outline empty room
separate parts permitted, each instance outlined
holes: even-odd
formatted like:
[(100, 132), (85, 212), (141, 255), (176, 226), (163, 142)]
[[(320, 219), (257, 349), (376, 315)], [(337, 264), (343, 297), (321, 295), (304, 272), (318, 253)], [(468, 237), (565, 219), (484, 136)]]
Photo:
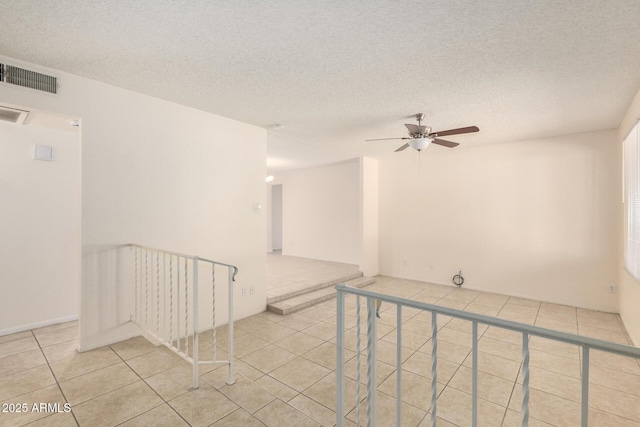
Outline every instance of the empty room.
[(505, 1), (239, 2), (169, 1), (108, 2), (67, 0), (54, 2), (2, 2), (0, 34), (0, 426), (507, 426), (640, 426), (640, 101), (640, 4), (636, 1)]

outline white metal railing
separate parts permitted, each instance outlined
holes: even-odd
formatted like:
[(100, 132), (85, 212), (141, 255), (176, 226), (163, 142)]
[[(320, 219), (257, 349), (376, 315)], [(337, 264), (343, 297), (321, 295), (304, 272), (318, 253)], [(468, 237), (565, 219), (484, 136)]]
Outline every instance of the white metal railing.
[(629, 346), (547, 329), (497, 318), (392, 296), (340, 284), (336, 286), (337, 292), (337, 324), (336, 407), (337, 427), (343, 426), (345, 415), (345, 295), (356, 295), (356, 400), (356, 425), (360, 426), (360, 343), (360, 297), (367, 299), (367, 426), (376, 426), (376, 301), (381, 301), (396, 305), (397, 322), (396, 401), (396, 425), (401, 426), (402, 350), (402, 306), (432, 312), (431, 327), (431, 356), (432, 360), (431, 373), (431, 426), (436, 427), (437, 407), (437, 319), (439, 314), (470, 321), (472, 325), (472, 427), (478, 426), (478, 324), (484, 324), (522, 333), (522, 426), (529, 426), (529, 336), (537, 336), (578, 346), (582, 349), (581, 388), (581, 427), (588, 427), (589, 377), (589, 357), (591, 349), (640, 359), (640, 348)]
[[(199, 366), (207, 364), (228, 364), (227, 384), (234, 384), (233, 357), (233, 284), (239, 269), (235, 266), (198, 257), (134, 244), (129, 245), (134, 254), (133, 302), (131, 321), (138, 325), (146, 334), (162, 344), (193, 365), (193, 389), (199, 388)], [(228, 335), (227, 360), (217, 360), (216, 307), (216, 267), (226, 269), (228, 277)], [(211, 315), (212, 351), (210, 360), (200, 360), (200, 323), (202, 313), (200, 309), (203, 304), (210, 308)], [(199, 300), (199, 292), (210, 285), (211, 293), (210, 303)], [(209, 285), (204, 285), (205, 281), (200, 282), (204, 268), (210, 271)], [(192, 343), (191, 349), (189, 345), (190, 339)]]

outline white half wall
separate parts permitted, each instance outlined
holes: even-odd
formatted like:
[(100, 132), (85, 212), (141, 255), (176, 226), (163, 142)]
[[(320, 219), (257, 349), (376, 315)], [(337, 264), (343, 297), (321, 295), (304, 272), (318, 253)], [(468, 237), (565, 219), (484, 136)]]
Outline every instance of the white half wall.
[[(55, 322), (77, 318), (80, 306), (81, 229), (80, 148), (79, 133), (70, 128), (66, 131), (30, 125), (22, 125), (0, 122), (0, 281), (2, 293), (0, 300), (0, 335), (38, 327)], [(53, 161), (33, 160), (34, 144), (53, 147)]]
[[(131, 311), (130, 270), (130, 251), (122, 245), (136, 243), (203, 257), (237, 265), (240, 271), (236, 285), (236, 319), (264, 311), (266, 303), (266, 222), (264, 213), (253, 214), (253, 203), (265, 205), (266, 133), (264, 129), (102, 83), (1, 56), (3, 62), (56, 76), (60, 85), (59, 94), (51, 95), (10, 85), (0, 85), (0, 101), (41, 110), (73, 115), (82, 118), (82, 291), (80, 321), (81, 349), (88, 349), (126, 338), (135, 333), (128, 322)], [(256, 287), (255, 295), (241, 296), (240, 287)], [(221, 293), (216, 300), (224, 300), (227, 296)]]
[(380, 160), (380, 274), (451, 285), (451, 277), (461, 269), (467, 288), (615, 312), (619, 309), (617, 295), (608, 293), (608, 286), (617, 282), (620, 191), (620, 153), (616, 132), (612, 130), (455, 150), (433, 147), (422, 153), (420, 163), (414, 150)]
[(359, 163), (356, 159), (348, 162), (326, 166), (283, 172), (279, 172), (275, 177), (273, 184), (282, 184), (283, 227), (282, 238), (283, 255), (296, 256), (358, 265), (360, 261), (360, 222)]
[[(619, 230), (619, 240), (618, 244), (619, 254), (619, 274), (618, 278), (620, 309), (620, 314), (627, 331), (634, 345), (640, 346), (640, 311), (638, 308), (640, 305), (640, 283), (631, 275), (627, 271), (624, 266), (625, 259), (624, 254), (625, 248), (627, 224), (626, 217), (626, 204), (622, 203), (622, 211), (620, 215), (621, 223)], [(622, 142), (628, 133), (640, 118), (640, 91), (638, 91), (618, 130), (618, 138), (620, 149), (622, 151)], [(620, 160), (622, 164), (622, 158)]]

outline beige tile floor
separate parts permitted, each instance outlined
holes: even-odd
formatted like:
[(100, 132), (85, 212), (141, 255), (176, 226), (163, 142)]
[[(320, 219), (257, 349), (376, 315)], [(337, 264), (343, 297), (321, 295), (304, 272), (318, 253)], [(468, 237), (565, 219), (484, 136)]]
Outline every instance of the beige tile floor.
[(359, 267), (356, 265), (334, 262), (282, 255), (281, 251), (275, 251), (267, 254), (267, 297), (270, 298), (279, 296), (302, 289), (308, 288), (314, 285), (341, 279), (345, 277), (359, 272)]
[[(70, 403), (72, 413), (27, 412), (18, 414), (0, 412), (0, 426), (243, 426), (331, 426), (335, 424), (335, 299), (285, 317), (266, 312), (236, 322), (237, 383), (228, 387), (225, 366), (202, 372), (200, 389), (189, 392), (191, 376), (190, 366), (163, 347), (157, 347), (140, 337), (81, 354), (75, 352), (77, 327), (74, 322), (0, 337), (0, 403)], [(623, 343), (629, 342), (617, 315), (406, 280), (379, 277), (369, 289), (423, 301)], [(580, 354), (577, 348), (537, 338), (531, 338), (530, 426), (578, 426), (580, 410)], [(520, 422), (521, 382), (520, 335), (491, 327), (480, 327), (479, 354), (479, 426), (518, 426)], [(470, 426), (471, 328), (467, 322), (439, 317), (437, 426)], [(640, 364), (635, 360), (594, 352), (591, 357), (590, 426), (640, 426)], [(402, 311), (403, 331), (402, 397), (403, 426), (430, 426), (431, 352), (430, 315), (406, 308)], [(378, 425), (394, 425), (396, 400), (395, 345), (395, 308), (384, 304), (378, 326)], [(347, 298), (346, 374), (347, 426), (356, 420), (355, 298)], [(202, 334), (201, 345), (203, 353), (211, 350), (210, 334)], [(221, 357), (225, 357), (226, 343), (222, 328), (219, 339)], [(362, 366), (361, 393), (365, 395), (365, 370)], [(362, 403), (360, 412), (361, 422), (366, 421), (366, 408)]]

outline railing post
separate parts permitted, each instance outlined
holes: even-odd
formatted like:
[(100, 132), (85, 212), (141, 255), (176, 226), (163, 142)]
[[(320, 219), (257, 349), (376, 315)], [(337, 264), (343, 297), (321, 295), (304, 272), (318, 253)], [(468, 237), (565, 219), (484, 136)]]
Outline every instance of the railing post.
[(134, 247), (135, 255), (135, 259), (134, 290), (134, 308), (133, 319), (139, 323), (138, 314), (138, 288), (139, 268), (138, 264), (139, 250), (137, 247)]
[(478, 381), (478, 325), (477, 321), (472, 321), (472, 341), (473, 339), (472, 348), (472, 427), (477, 427), (478, 419), (477, 421), (477, 417)]
[(170, 255), (169, 264), (169, 272), (170, 282), (169, 286), (170, 298), (169, 321), (169, 342), (173, 347), (173, 310), (174, 306), (173, 299), (173, 255)]
[(376, 394), (377, 390), (376, 373), (376, 364), (377, 358), (376, 351), (377, 339), (376, 316), (376, 300), (368, 296), (367, 301), (367, 360), (367, 374), (368, 378), (367, 385), (367, 407), (368, 427), (375, 427), (376, 423)]
[[(341, 285), (336, 286), (337, 309), (336, 334), (337, 332), (336, 345), (336, 423), (337, 427), (342, 427), (344, 422), (344, 389), (345, 385), (344, 376), (344, 366), (345, 320), (344, 309), (345, 301), (344, 294), (341, 289)], [(356, 406), (359, 406), (359, 402), (356, 402)]]
[(184, 313), (185, 317), (185, 333), (184, 337), (185, 341), (185, 354), (188, 358), (189, 356), (188, 330), (189, 329), (188, 320), (188, 300), (189, 302), (188, 293), (188, 286), (189, 288), (188, 279), (188, 258), (184, 256), (184, 261), (185, 261), (184, 265), (185, 297), (184, 303), (185, 305), (185, 309)]
[(432, 427), (436, 427), (437, 421), (437, 329), (437, 313), (434, 311), (432, 311), (432, 356), (432, 383), (431, 410), (431, 421)]
[(528, 427), (529, 415), (529, 379), (530, 375), (529, 368), (529, 349), (528, 340), (529, 336), (527, 333), (523, 333), (523, 345), (522, 349), (523, 361), (523, 365), (522, 370), (523, 374), (522, 397), (522, 427)]
[(193, 259), (193, 331), (194, 335), (193, 346), (193, 388), (196, 389), (199, 387), (199, 302), (198, 293), (199, 289), (198, 281), (199, 257), (195, 256)]
[(212, 360), (215, 361), (217, 360), (217, 345), (216, 322), (216, 296), (215, 273), (215, 263), (211, 263), (212, 273)]
[(162, 327), (164, 340), (166, 340), (167, 335), (166, 331), (167, 321), (166, 323), (167, 303), (166, 278), (166, 254), (167, 253), (163, 252), (163, 289), (162, 293), (163, 297), (163, 323)]
[(582, 372), (581, 379), (582, 383), (581, 418), (581, 427), (588, 427), (588, 420), (589, 384), (589, 354), (590, 356), (589, 349), (586, 345), (582, 347)]
[(396, 416), (397, 420), (396, 423), (397, 427), (402, 425), (401, 421), (402, 393), (402, 322), (402, 305), (397, 304), (397, 352), (396, 356), (397, 360), (396, 374), (397, 372), (396, 385), (397, 401)]
[(156, 335), (160, 336), (160, 282), (159, 257), (160, 253), (156, 250)]
[(228, 377), (227, 384), (231, 385), (235, 383), (233, 368), (234, 363), (233, 360), (233, 334), (234, 316), (233, 312), (234, 304), (234, 289), (233, 285), (235, 276), (235, 267), (228, 267), (228, 280), (229, 304), (228, 311), (229, 315), (228, 326), (228, 356), (229, 360)]
[(148, 329), (148, 281), (149, 283), (148, 276), (148, 250), (145, 249), (145, 329)]
[(181, 348), (180, 322), (180, 277), (181, 277), (180, 270), (180, 258), (179, 255), (176, 259), (177, 269), (177, 287), (176, 294), (177, 298), (176, 315), (177, 341), (177, 348), (179, 352)]
[[(361, 321), (361, 298), (358, 294), (356, 297), (356, 302), (357, 306), (356, 311), (357, 322), (356, 327), (356, 403), (356, 427), (360, 427), (360, 421), (361, 381)], [(344, 342), (343, 345), (344, 348)]]

